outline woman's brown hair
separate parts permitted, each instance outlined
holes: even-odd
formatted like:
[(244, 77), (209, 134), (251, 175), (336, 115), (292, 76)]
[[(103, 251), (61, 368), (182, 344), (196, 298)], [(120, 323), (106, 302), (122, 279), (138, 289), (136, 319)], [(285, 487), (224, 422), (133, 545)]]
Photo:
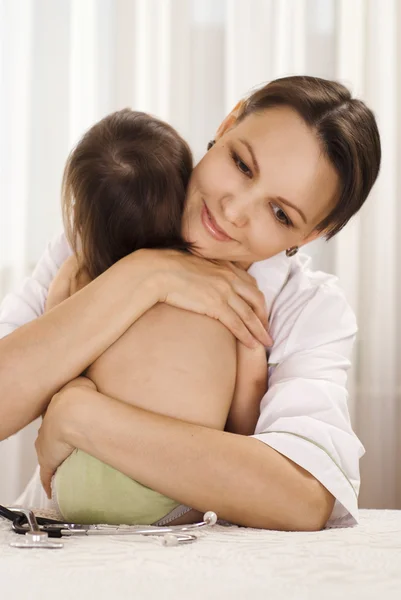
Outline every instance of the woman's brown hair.
[(121, 258), (140, 248), (171, 248), (185, 250), (190, 246), (181, 238), (181, 226), (186, 190), (192, 170), (192, 156), (189, 147), (173, 128), (167, 124), (147, 114), (124, 109), (106, 117), (92, 127), (84, 136), (69, 156), (64, 172), (62, 190), (62, 205), (64, 224), (68, 240), (77, 257), (80, 268), (85, 268), (92, 280)]
[(294, 109), (315, 132), (321, 143), (324, 152), (335, 168), (340, 178), (341, 186), (339, 198), (335, 207), (331, 212), (318, 226), (318, 230), (324, 231), (328, 240), (342, 229), (353, 215), (360, 209), (367, 197), (378, 175), (381, 161), (381, 151), (380, 138), (375, 118), (371, 110), (361, 101), (351, 97), (350, 91), (340, 83), (310, 76), (293, 76), (274, 80), (250, 95), (241, 106), (237, 118), (238, 123), (251, 113), (259, 113), (269, 108), (280, 106), (286, 106)]

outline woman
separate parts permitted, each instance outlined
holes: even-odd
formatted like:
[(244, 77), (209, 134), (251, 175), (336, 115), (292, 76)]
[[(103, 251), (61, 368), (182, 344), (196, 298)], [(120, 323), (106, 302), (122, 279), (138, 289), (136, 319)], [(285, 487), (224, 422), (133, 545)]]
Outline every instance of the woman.
[[(144, 250), (130, 255), (55, 309), (12, 333), (17, 326), (41, 314), (50, 280), (70, 252), (63, 238), (53, 244), (20, 295), (7, 298), (2, 311), (3, 334), (11, 333), (0, 343), (1, 440), (43, 413), (53, 395), (36, 444), (44, 484), (48, 488), (51, 475), (76, 447), (85, 451), (145, 485), (198, 510), (214, 509), (221, 518), (243, 525), (276, 529), (315, 530), (329, 524), (356, 522), (359, 481), (358, 461), (364, 450), (351, 429), (347, 408), (346, 372), (356, 328), (353, 314), (331, 276), (310, 272), (303, 258), (292, 256), (298, 247), (320, 236), (332, 237), (364, 203), (378, 174), (380, 162), (380, 141), (374, 117), (362, 102), (351, 98), (347, 89), (336, 83), (308, 77), (296, 77), (274, 81), (252, 95), (222, 124), (214, 145), (194, 170), (188, 190), (183, 226), (186, 239), (198, 245), (204, 258), (236, 262), (250, 269), (266, 299), (273, 341), (269, 389), (262, 402), (255, 436), (247, 437), (196, 426), (125, 405), (84, 386), (73, 383), (56, 392), (79, 374), (119, 338), (140, 316), (158, 302), (217, 318), (239, 339), (249, 345), (259, 330), (260, 299), (255, 300), (254, 285), (223, 265), (171, 251)], [(186, 332), (178, 331), (185, 344)]]

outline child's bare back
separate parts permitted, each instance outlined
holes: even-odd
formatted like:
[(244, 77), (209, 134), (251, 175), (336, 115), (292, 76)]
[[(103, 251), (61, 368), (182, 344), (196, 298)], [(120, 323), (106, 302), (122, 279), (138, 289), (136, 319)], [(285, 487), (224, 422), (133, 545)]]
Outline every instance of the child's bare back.
[[(101, 356), (84, 373), (96, 386), (98, 391), (126, 403), (171, 417), (217, 429), (224, 429), (234, 392), (236, 377), (236, 343), (231, 333), (219, 322), (198, 314), (181, 310), (165, 304), (157, 304), (135, 323)], [(85, 274), (81, 274), (81, 283), (77, 283), (75, 277), (77, 266), (75, 258), (71, 257), (63, 267), (49, 292), (48, 307), (52, 306), (55, 298), (59, 302), (68, 289), (68, 296), (86, 283)]]
[[(96, 386), (99, 392), (132, 405), (178, 419), (216, 429), (224, 430), (231, 407), (233, 411), (229, 430), (239, 433), (252, 433), (257, 420), (241, 429), (241, 409), (252, 411), (251, 403), (257, 406), (267, 388), (267, 363), (263, 348), (259, 347), (253, 351), (242, 347), (241, 356), (247, 364), (237, 374), (237, 344), (232, 334), (219, 322), (205, 316), (175, 308), (165, 304), (157, 304), (135, 323), (101, 356), (84, 373)], [(72, 256), (63, 266), (51, 288), (47, 302), (47, 310), (85, 285), (90, 280), (84, 271), (76, 280), (77, 262)]]
[[(221, 323), (210, 318), (163, 304), (158, 304), (146, 313), (116, 342), (86, 370), (85, 375), (95, 384), (98, 391), (121, 401), (177, 419), (216, 429), (223, 430), (231, 407), (235, 408), (231, 422), (232, 430), (241, 429), (243, 419), (252, 418), (250, 434), (255, 426), (260, 400), (265, 390), (267, 380), (264, 374), (266, 359), (260, 353), (253, 364), (260, 376), (257, 385), (252, 373), (241, 375), (242, 389), (237, 377), (237, 351), (235, 338)], [(72, 520), (115, 523), (128, 522), (152, 522), (181, 508), (177, 503), (143, 487), (81, 452), (76, 452), (61, 466), (56, 476), (58, 505), (64, 517)], [(63, 266), (51, 286), (47, 302), (48, 310), (86, 284), (90, 280), (81, 271), (81, 281), (75, 279), (77, 264), (72, 256)], [(194, 510), (184, 511), (170, 522), (176, 524), (193, 522), (201, 516)], [(241, 392), (234, 403), (236, 383)], [(141, 501), (148, 507), (141, 510)], [(134, 512), (132, 508), (136, 503), (138, 507)], [(250, 391), (244, 396), (243, 389)], [(129, 509), (123, 504), (128, 501)]]

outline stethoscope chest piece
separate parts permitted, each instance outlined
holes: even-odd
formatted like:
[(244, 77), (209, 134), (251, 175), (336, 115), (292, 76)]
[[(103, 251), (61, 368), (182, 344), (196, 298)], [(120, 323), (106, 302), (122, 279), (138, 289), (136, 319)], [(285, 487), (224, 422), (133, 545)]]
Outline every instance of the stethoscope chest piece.
[(16, 509), (14, 508), (6, 509), (13, 513), (22, 513), (26, 517), (29, 527), (29, 528), (21, 540), (22, 541), (13, 542), (9, 544), (12, 547), (22, 549), (26, 548), (27, 549), (58, 549), (63, 548), (64, 544), (60, 542), (54, 542), (50, 539), (48, 534), (40, 529), (36, 518), (32, 510), (21, 508)]
[(58, 549), (63, 548), (64, 544), (60, 542), (54, 542), (50, 540), (48, 534), (44, 532), (28, 532), (23, 536), (21, 536), (22, 540), (17, 542), (13, 542), (9, 544), (11, 547), (23, 549), (25, 548), (29, 549), (33, 549), (37, 548), (42, 549)]

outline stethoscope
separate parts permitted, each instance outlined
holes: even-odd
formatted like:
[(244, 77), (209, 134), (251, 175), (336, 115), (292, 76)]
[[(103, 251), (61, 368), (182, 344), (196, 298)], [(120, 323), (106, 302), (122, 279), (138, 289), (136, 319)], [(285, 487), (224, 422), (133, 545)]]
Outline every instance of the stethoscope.
[(193, 542), (197, 540), (196, 530), (214, 525), (217, 521), (217, 515), (210, 510), (204, 514), (203, 521), (183, 526), (160, 527), (156, 526), (139, 526), (84, 524), (66, 523), (48, 518), (36, 517), (32, 510), (22, 508), (6, 507), (0, 505), (0, 516), (12, 522), (13, 531), (18, 534), (24, 535), (24, 540), (19, 542), (11, 542), (10, 546), (16, 548), (31, 548), (58, 549), (63, 547), (64, 543), (52, 541), (56, 538), (61, 538), (65, 536), (116, 535), (136, 535), (161, 537), (163, 546), (175, 546)]

